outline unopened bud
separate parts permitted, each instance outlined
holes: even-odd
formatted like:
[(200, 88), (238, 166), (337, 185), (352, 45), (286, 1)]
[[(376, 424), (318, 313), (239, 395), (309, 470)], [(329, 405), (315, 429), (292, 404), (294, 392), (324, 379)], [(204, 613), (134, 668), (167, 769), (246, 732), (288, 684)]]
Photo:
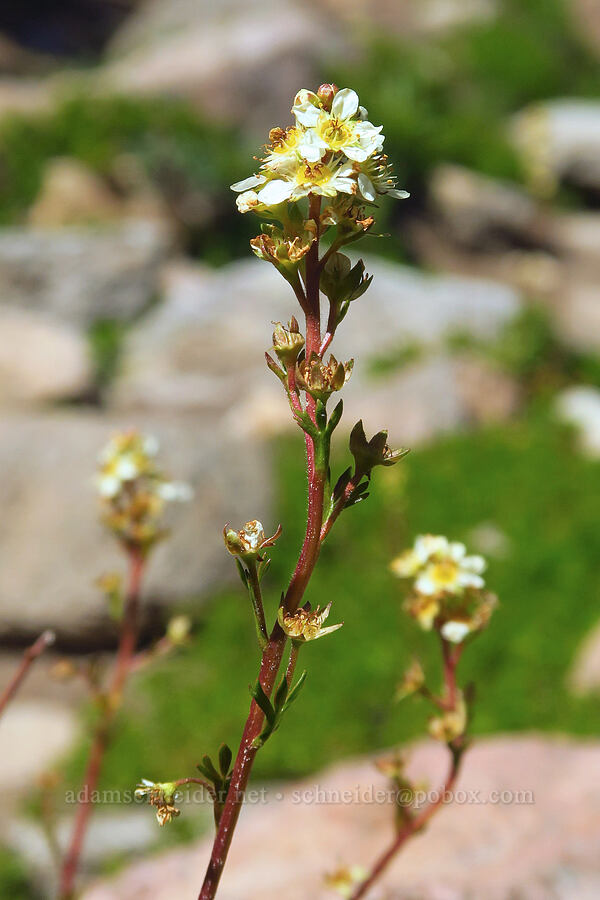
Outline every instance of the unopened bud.
[(281, 363), (285, 366), (290, 365), (294, 365), (305, 343), (304, 338), (300, 332), (298, 323), (295, 317), (292, 317), (286, 328), (281, 322), (274, 323), (275, 327), (273, 333), (273, 348)]
[(318, 88), (317, 95), (323, 106), (328, 111), (330, 111), (335, 95), (339, 89), (336, 84), (324, 83)]

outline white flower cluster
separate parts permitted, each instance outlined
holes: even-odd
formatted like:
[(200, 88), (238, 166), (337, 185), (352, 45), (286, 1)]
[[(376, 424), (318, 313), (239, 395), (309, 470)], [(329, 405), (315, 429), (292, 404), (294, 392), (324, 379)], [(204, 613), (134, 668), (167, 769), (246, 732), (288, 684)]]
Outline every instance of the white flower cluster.
[(481, 555), (468, 555), (464, 543), (450, 541), (443, 535), (421, 535), (416, 538), (414, 546), (392, 561), (391, 570), (397, 577), (411, 580), (414, 593), (407, 601), (407, 611), (417, 619), (422, 628), (430, 630), (435, 622), (445, 640), (460, 644), (470, 632), (478, 630), (486, 624), (495, 602), (491, 596), (480, 593), (485, 586), (482, 575), (487, 565)]
[(144, 479), (146, 491), (150, 488), (152, 493), (162, 501), (188, 501), (193, 495), (193, 490), (187, 483), (167, 481), (156, 465), (155, 460), (159, 447), (157, 439), (150, 435), (143, 435), (133, 431), (116, 434), (99, 454), (99, 470), (96, 477), (96, 484), (98, 492), (103, 499), (114, 500), (140, 479)]
[(398, 190), (386, 157), (382, 152), (384, 139), (381, 126), (374, 126), (367, 118), (367, 110), (360, 105), (356, 92), (349, 88), (338, 90), (330, 86), (322, 86), (329, 88), (329, 92), (320, 89), (319, 94), (303, 89), (296, 95), (292, 109), (296, 124), (285, 130), (277, 128), (270, 132), (270, 144), (259, 173), (232, 185), (232, 190), (238, 192), (237, 205), (240, 212), (261, 211), (314, 194), (332, 198), (339, 194), (356, 197), (359, 203), (374, 203), (378, 194), (401, 199), (408, 197), (407, 191)]

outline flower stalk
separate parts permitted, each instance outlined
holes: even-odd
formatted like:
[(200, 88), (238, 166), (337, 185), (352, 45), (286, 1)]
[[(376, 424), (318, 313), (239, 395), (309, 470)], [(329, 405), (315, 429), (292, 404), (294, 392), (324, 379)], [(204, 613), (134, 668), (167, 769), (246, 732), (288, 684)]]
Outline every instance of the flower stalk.
[[(211, 855), (199, 898), (209, 900), (215, 897), (233, 837), (257, 751), (278, 726), (282, 716), (304, 682), (304, 675), (292, 686), (300, 645), (337, 629), (340, 625), (321, 628), (331, 605), (312, 611), (304, 596), (319, 557), (322, 542), (343, 510), (364, 494), (365, 471), (347, 474), (339, 491), (331, 493), (329, 485), (331, 436), (343, 413), (341, 400), (328, 418), (327, 403), (332, 393), (342, 389), (350, 374), (353, 363), (338, 363), (333, 356), (326, 363), (323, 358), (350, 303), (369, 287), (362, 262), (354, 267), (338, 250), (366, 232), (374, 222), (363, 210), (381, 193), (401, 198), (407, 194), (397, 190), (382, 152), (382, 131), (367, 121), (367, 114), (352, 89), (323, 84), (316, 93), (304, 89), (297, 94), (292, 109), (296, 124), (287, 129), (271, 129), (268, 149), (259, 172), (233, 185), (240, 213), (254, 212), (270, 224), (262, 224), (262, 233), (250, 242), (254, 254), (275, 266), (294, 291), (304, 318), (305, 336), (301, 335), (294, 317), (287, 328), (276, 322), (272, 345), (280, 365), (267, 353), (267, 365), (282, 382), (295, 421), (304, 432), (308, 502), (305, 533), (294, 572), (281, 600), (277, 618), (262, 649), (258, 679), (251, 691), (253, 697), (220, 817)], [(262, 633), (263, 607), (258, 574), (247, 562), (241, 578), (251, 587), (255, 615)], [(274, 690), (289, 636), (292, 642), (285, 675)], [(328, 298), (329, 308), (325, 335), (321, 326), (321, 292)], [(320, 256), (321, 238), (330, 231), (330, 247)], [(240, 547), (227, 547), (244, 561)]]
[(23, 652), (21, 661), (8, 684), (0, 696), (0, 717), (5, 709), (17, 692), (33, 664), (45, 651), (49, 647), (55, 642), (55, 633), (50, 630), (46, 630), (38, 637), (34, 643)]

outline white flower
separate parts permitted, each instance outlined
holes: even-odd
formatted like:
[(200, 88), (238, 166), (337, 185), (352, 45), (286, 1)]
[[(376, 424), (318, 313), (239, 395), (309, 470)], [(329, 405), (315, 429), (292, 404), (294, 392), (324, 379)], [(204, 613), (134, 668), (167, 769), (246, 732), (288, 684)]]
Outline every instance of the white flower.
[(422, 594), (431, 595), (441, 592), (460, 594), (466, 587), (481, 588), (485, 585), (481, 573), (485, 568), (485, 560), (480, 556), (466, 556), (465, 545), (453, 543), (448, 546), (448, 552), (437, 554), (427, 564), (415, 582), (415, 589)]
[(352, 194), (356, 193), (356, 185), (354, 169), (352, 164), (348, 162), (341, 165), (337, 163), (323, 163), (319, 162), (311, 163), (299, 160), (289, 166), (280, 173), (281, 177), (271, 180), (258, 193), (259, 201), (269, 207), (287, 201), (295, 201), (312, 193), (333, 198), (337, 193)]
[(461, 621), (449, 621), (443, 624), (440, 630), (440, 632), (443, 638), (453, 643), (461, 643), (471, 631), (471, 629), (468, 623)]
[(294, 115), (298, 123), (306, 127), (311, 127), (315, 125), (321, 111), (321, 104), (319, 98), (314, 92), (305, 89), (301, 89), (297, 94), (291, 111)]
[(423, 564), (428, 561), (433, 555), (444, 554), (448, 551), (449, 544), (448, 540), (445, 536), (428, 534), (426, 535), (420, 535), (415, 539), (414, 552)]
[(163, 482), (157, 486), (156, 492), (160, 498), (168, 502), (187, 502), (194, 498), (194, 490), (190, 485), (184, 482)]
[(257, 208), (260, 202), (257, 194), (253, 189), (239, 194), (235, 201), (239, 212), (244, 213)]
[(389, 196), (396, 199), (405, 199), (410, 196), (408, 192), (396, 189), (396, 179), (387, 160), (385, 155), (371, 155), (361, 163), (361, 172), (358, 179), (358, 185), (361, 195), (370, 202), (374, 202), (377, 194)]
[(121, 481), (116, 477), (109, 475), (99, 476), (96, 481), (98, 491), (101, 496), (109, 499), (117, 496), (121, 489)]

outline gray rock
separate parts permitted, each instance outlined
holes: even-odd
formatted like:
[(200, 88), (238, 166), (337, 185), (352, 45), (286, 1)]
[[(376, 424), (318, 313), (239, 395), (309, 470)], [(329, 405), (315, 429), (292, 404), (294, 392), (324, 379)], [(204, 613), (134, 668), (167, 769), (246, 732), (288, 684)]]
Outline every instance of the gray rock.
[(556, 409), (559, 416), (562, 420), (578, 429), (581, 447), (589, 455), (595, 458), (600, 457), (600, 390), (591, 386), (580, 385), (565, 389), (556, 397)]
[(270, 520), (270, 484), (267, 454), (255, 441), (238, 444), (216, 423), (196, 419), (150, 416), (107, 417), (99, 413), (78, 411), (40, 415), (5, 417), (0, 424), (0, 502), (3, 512), (0, 522), (0, 639), (29, 639), (48, 626), (56, 630), (60, 641), (75, 647), (112, 645), (115, 627), (108, 618), (104, 602), (93, 582), (100, 574), (121, 569), (124, 561), (112, 538), (99, 526), (92, 478), (99, 450), (116, 430), (133, 426), (159, 437), (163, 466), (174, 478), (189, 482), (196, 491), (192, 503), (174, 504), (168, 516), (173, 536), (158, 547), (150, 562), (144, 589), (144, 608), (147, 625), (164, 616), (164, 608), (203, 595), (235, 575), (222, 543), (221, 527), (228, 521), (235, 524), (259, 517), (267, 527)]
[[(135, 856), (151, 848), (157, 839), (157, 824), (153, 816), (145, 809), (111, 812), (96, 811), (90, 822), (80, 861), (80, 871), (90, 873), (99, 871), (102, 865), (118, 858)], [(33, 821), (16, 818), (5, 830), (5, 842), (25, 863), (43, 896), (52, 896), (57, 888), (55, 867), (46, 836), (40, 826)], [(57, 845), (66, 851), (71, 836), (73, 823), (71, 819), (63, 819), (56, 830)]]
[(301, 86), (314, 87), (319, 56), (327, 49), (331, 52), (340, 47), (339, 30), (321, 28), (322, 18), (317, 8), (287, 0), (229, 0), (216, 4), (207, 1), (177, 0), (168, 4), (155, 0), (140, 6), (115, 36), (108, 62), (98, 74), (100, 90), (143, 96), (165, 94), (185, 97), (211, 116), (245, 124), (255, 133), (289, 121), (291, 103), (296, 92)]
[[(164, 280), (165, 301), (132, 332), (126, 348), (124, 372), (114, 388), (113, 401), (118, 408), (133, 409), (181, 408), (214, 410), (230, 406), (234, 420), (242, 407), (251, 409), (251, 418), (260, 417), (260, 403), (270, 394), (285, 417), (285, 404), (279, 404), (282, 393), (278, 384), (264, 366), (263, 353), (270, 346), (272, 320), (286, 320), (298, 310), (296, 300), (281, 276), (269, 265), (253, 259), (229, 265), (216, 272), (180, 263), (171, 266)], [(412, 342), (434, 348), (450, 333), (460, 331), (481, 338), (492, 338), (519, 308), (519, 296), (510, 288), (482, 280), (426, 276), (408, 268), (370, 259), (367, 268), (376, 276), (366, 295), (355, 303), (340, 328), (333, 347), (337, 358), (357, 357), (363, 365), (369, 357), (396, 350), (401, 343)]]
[(553, 315), (556, 332), (562, 342), (579, 351), (597, 353), (600, 349), (600, 297), (598, 289), (598, 279), (592, 276), (587, 277), (576, 272), (571, 272), (572, 277), (566, 282), (562, 295), (554, 306)]
[(93, 375), (88, 343), (80, 333), (66, 324), (59, 323), (40, 313), (0, 306), (0, 405), (49, 402), (82, 396), (91, 388)]
[(85, 228), (42, 230), (13, 228), (0, 230), (0, 295), (3, 304), (29, 309), (41, 310), (75, 327), (85, 327), (102, 318), (130, 319), (147, 305), (155, 293), (158, 269), (168, 253), (171, 239), (166, 228), (155, 222), (138, 221), (107, 228)]
[[(598, 741), (576, 742), (558, 738), (509, 736), (478, 741), (465, 757), (454, 802), (443, 807), (420, 835), (411, 840), (386, 871), (373, 895), (414, 900), (461, 900), (484, 897), (488, 900), (594, 900), (600, 889), (600, 864), (597, 851), (600, 833), (600, 746)], [(267, 801), (248, 806), (240, 820), (220, 888), (221, 900), (273, 900), (284, 895), (287, 900), (326, 900), (332, 893), (323, 886), (323, 875), (344, 864), (368, 866), (391, 841), (393, 814), (390, 802), (377, 801), (379, 790), (389, 796), (389, 785), (368, 760), (343, 763), (282, 790), (267, 790)], [(170, 850), (153, 859), (144, 860), (84, 891), (84, 900), (129, 900), (133, 897), (150, 897), (154, 900), (196, 896), (200, 873), (210, 857), (211, 838), (195, 846)], [(409, 776), (435, 790), (446, 773), (447, 759), (445, 748), (427, 743), (418, 745), (410, 762)], [(257, 879), (256, 870), (268, 852), (268, 862)]]
[(547, 101), (525, 109), (513, 119), (511, 130), (515, 145), (529, 165), (541, 171), (540, 167), (545, 168), (551, 176), (559, 179), (566, 178), (586, 187), (600, 188), (600, 101), (575, 98), (565, 98)]
[(455, 241), (468, 246), (480, 246), (502, 234), (520, 237), (539, 238), (541, 230), (541, 218), (537, 205), (526, 193), (515, 186), (471, 171), (459, 166), (447, 164), (434, 169), (430, 181), (430, 196), (435, 212), (443, 218), (446, 227)]
[(4, 711), (0, 725), (0, 752), (2, 763), (0, 770), (0, 786), (5, 802), (30, 790), (36, 778), (53, 765), (70, 749), (78, 732), (77, 719), (74, 711), (55, 699), (22, 699), (19, 695)]

